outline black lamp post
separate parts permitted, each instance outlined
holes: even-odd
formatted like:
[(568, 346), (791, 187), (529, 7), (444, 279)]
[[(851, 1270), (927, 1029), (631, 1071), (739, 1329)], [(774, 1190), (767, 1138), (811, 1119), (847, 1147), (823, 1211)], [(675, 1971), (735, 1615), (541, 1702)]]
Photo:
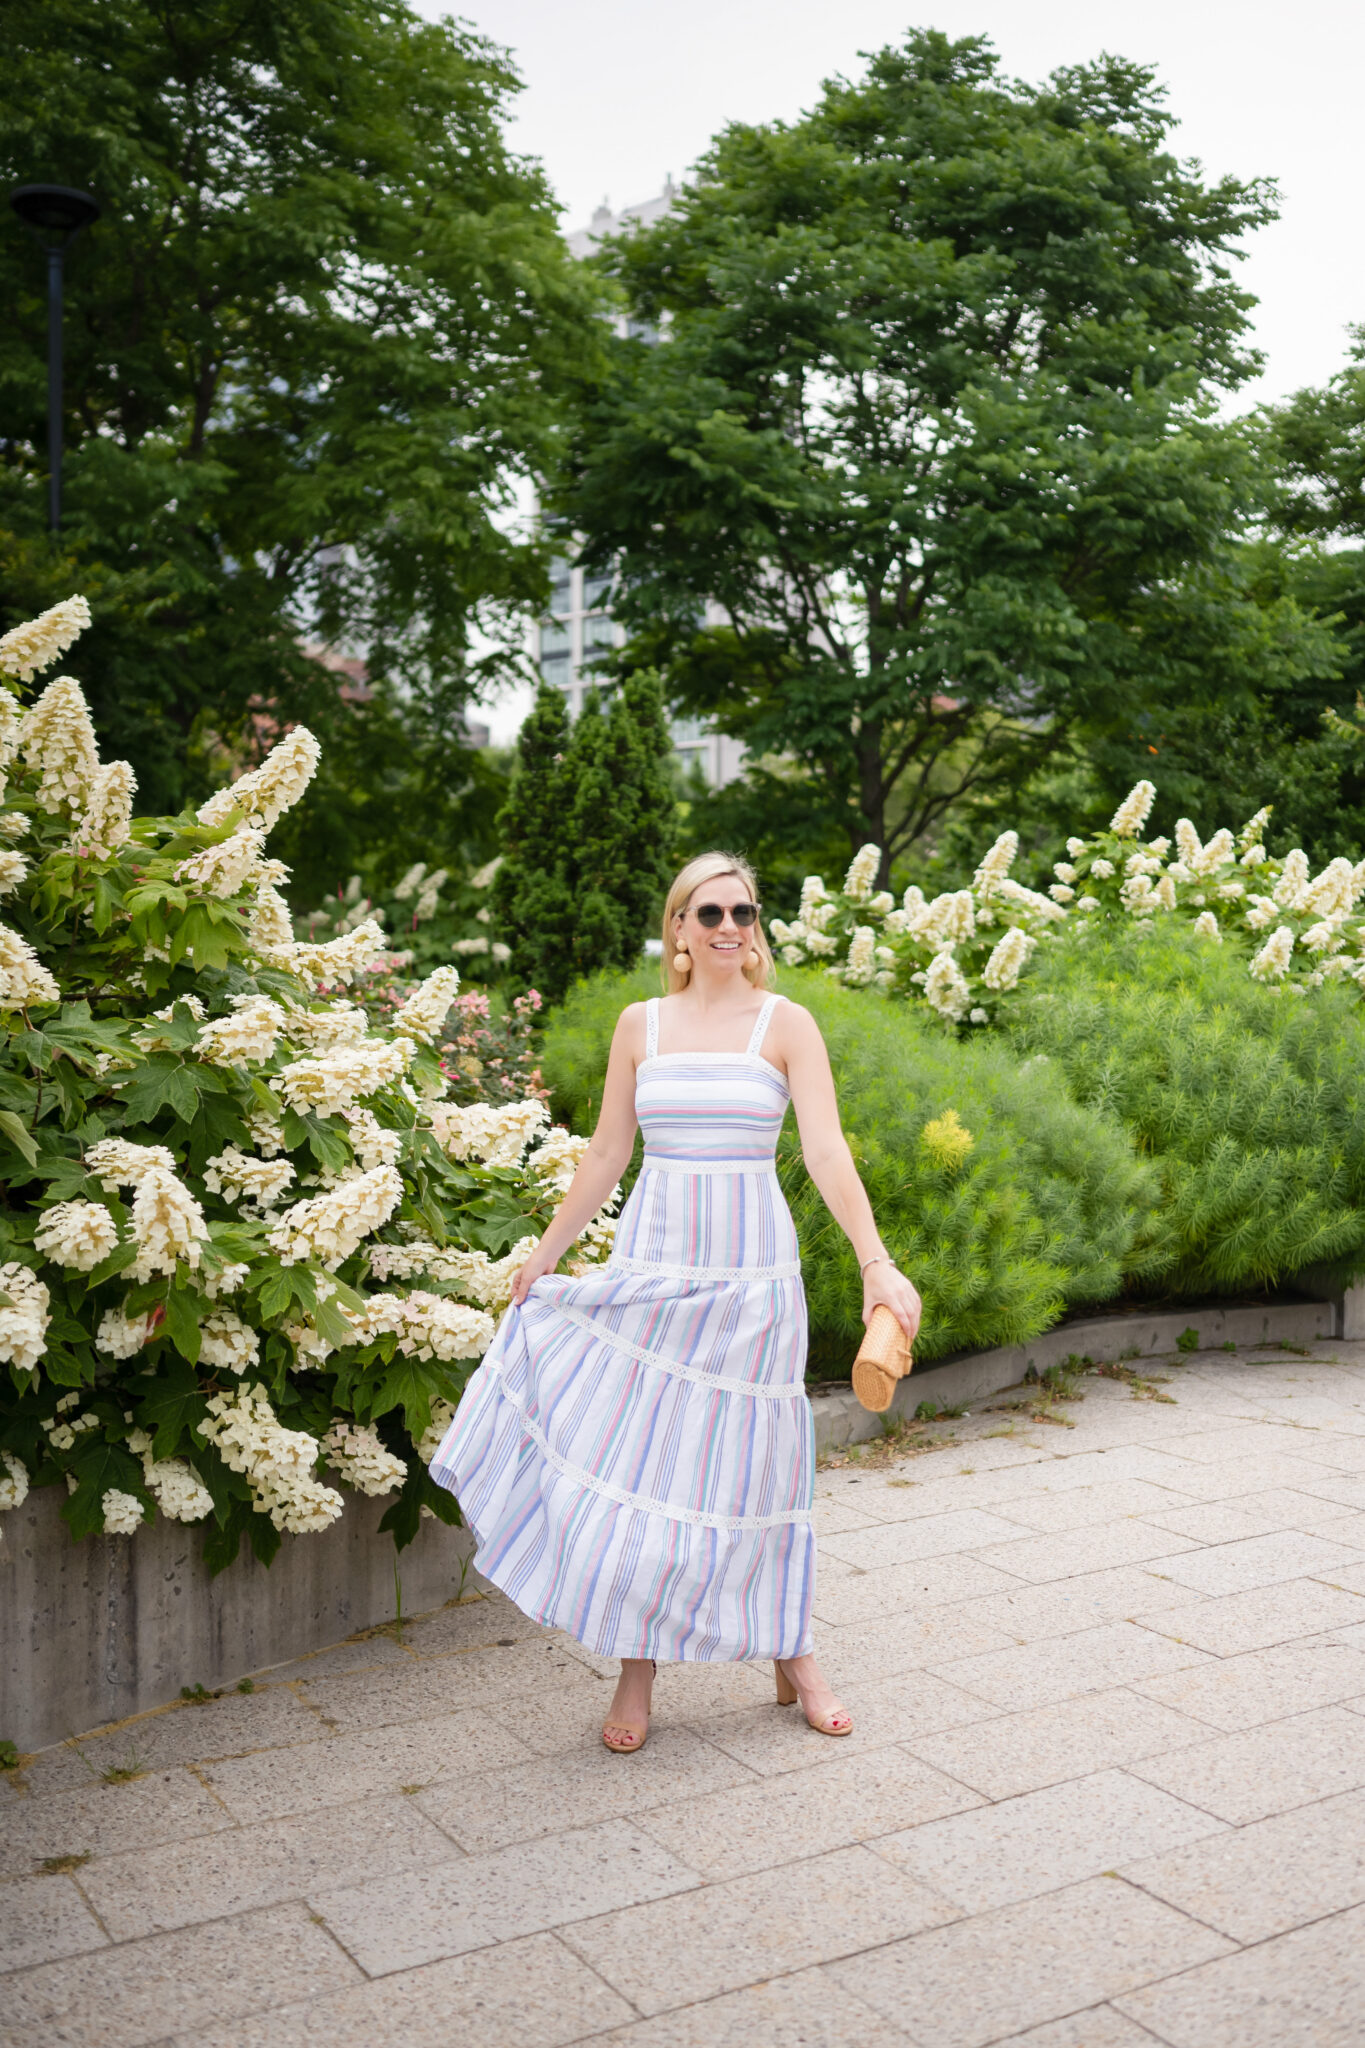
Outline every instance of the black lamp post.
[(14, 189), (9, 202), (21, 220), (37, 234), (47, 252), (49, 317), (48, 376), (49, 524), (54, 534), (59, 528), (61, 509), (62, 406), (63, 400), (63, 293), (65, 248), (76, 233), (100, 217), (101, 209), (91, 195), (75, 189), (45, 184), (31, 184)]

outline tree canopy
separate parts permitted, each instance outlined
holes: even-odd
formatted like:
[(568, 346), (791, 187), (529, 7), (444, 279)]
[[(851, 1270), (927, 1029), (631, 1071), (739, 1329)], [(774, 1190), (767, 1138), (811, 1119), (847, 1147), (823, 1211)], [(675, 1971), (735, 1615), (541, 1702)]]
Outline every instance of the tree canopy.
[(874, 838), (892, 859), (960, 800), (1019, 782), (1075, 727), (1132, 735), (1165, 705), (1233, 688), (1321, 652), (1292, 598), (1259, 589), (1235, 539), (1261, 488), (1254, 448), (1212, 408), (1258, 367), (1231, 262), (1241, 237), (1274, 214), (1270, 186), (1206, 179), (1167, 148), (1171, 120), (1150, 69), (1107, 57), (1031, 86), (1006, 81), (986, 41), (917, 33), (873, 56), (862, 80), (830, 82), (814, 110), (793, 125), (732, 126), (719, 137), (677, 207), (652, 227), (608, 246), (600, 260), (658, 343), (623, 338), (586, 398), (558, 504), (594, 562), (620, 561), (618, 609), (634, 629), (625, 660), (659, 664), (673, 700), (745, 739), (779, 806), (798, 767), (852, 847)]
[(66, 309), (66, 514), (56, 549), (45, 530), (45, 279), (41, 254), (13, 216), (0, 233), (0, 286), (9, 312), (0, 339), (0, 602), (8, 621), (81, 587), (95, 612), (87, 668), (94, 711), (111, 747), (134, 761), (148, 808), (170, 808), (210, 783), (224, 747), (252, 752), (283, 716), (335, 724), (361, 715), (300, 646), (305, 639), (362, 655), (390, 716), (421, 700), (423, 730), (450, 744), (464, 703), (507, 660), (522, 607), (543, 590), (543, 547), (511, 518), (517, 486), (551, 458), (565, 387), (588, 371), (598, 344), (598, 283), (567, 255), (543, 174), (508, 149), (504, 121), (519, 80), (505, 52), (456, 21), (427, 22), (398, 0), (11, 0), (0, 94), (0, 168), (11, 182), (49, 179), (92, 189), (106, 212), (70, 249)]

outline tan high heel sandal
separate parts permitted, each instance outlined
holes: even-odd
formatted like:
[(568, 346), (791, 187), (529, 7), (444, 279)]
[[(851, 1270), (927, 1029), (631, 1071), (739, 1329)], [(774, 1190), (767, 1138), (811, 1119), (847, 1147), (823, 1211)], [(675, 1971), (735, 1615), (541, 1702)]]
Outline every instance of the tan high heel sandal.
[[(623, 1720), (609, 1721), (603, 1726), (602, 1737), (605, 1746), (614, 1753), (625, 1754), (635, 1753), (643, 1747), (648, 1736), (649, 1722), (647, 1718), (643, 1728), (638, 1729), (638, 1739), (622, 1743), (609, 1740), (608, 1728), (620, 1728), (632, 1735), (637, 1735), (636, 1725)], [(652, 1707), (652, 1679), (657, 1676), (657, 1662), (651, 1659), (651, 1707)]]
[(844, 1725), (835, 1725), (836, 1716), (831, 1716), (822, 1721), (812, 1718), (800, 1700), (799, 1690), (788, 1676), (781, 1661), (775, 1659), (776, 1695), (778, 1705), (802, 1704), (802, 1710), (809, 1726), (817, 1732), (834, 1737), (844, 1737), (852, 1732), (852, 1721), (845, 1708), (837, 1711), (844, 1715)]

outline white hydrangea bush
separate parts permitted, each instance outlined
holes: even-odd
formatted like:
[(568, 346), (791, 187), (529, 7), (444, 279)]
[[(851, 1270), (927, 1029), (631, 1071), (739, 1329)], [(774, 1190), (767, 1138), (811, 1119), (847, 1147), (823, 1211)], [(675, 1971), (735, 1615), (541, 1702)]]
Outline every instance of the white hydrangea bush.
[(1119, 919), (1141, 928), (1166, 917), (1179, 918), (1212, 945), (1238, 933), (1248, 943), (1248, 972), (1256, 979), (1298, 995), (1341, 977), (1365, 990), (1365, 863), (1337, 857), (1315, 876), (1301, 848), (1273, 858), (1263, 844), (1270, 808), (1260, 809), (1237, 833), (1221, 827), (1204, 842), (1189, 819), (1178, 820), (1174, 839), (1141, 837), (1157, 794), (1153, 783), (1142, 781), (1123, 799), (1105, 832), (1070, 839), (1046, 895), (1024, 888), (1010, 874), (1018, 855), (1018, 834), (1001, 833), (979, 866), (969, 888), (927, 899), (912, 885), (900, 900), (872, 888), (881, 858), (873, 844), (859, 851), (837, 893), (817, 877), (806, 878), (797, 920), (769, 923), (780, 959), (787, 965), (819, 965), (849, 986), (874, 986), (921, 999), (950, 1026), (993, 1022), (1000, 999), (1015, 990), (1039, 943), (1081, 937), (1096, 920)]
[(828, 890), (820, 876), (805, 879), (797, 920), (772, 919), (769, 928), (779, 959), (786, 965), (818, 965), (850, 987), (879, 987), (920, 999), (949, 1024), (989, 1022), (999, 998), (1014, 988), (1036, 946), (1065, 921), (1066, 911), (1048, 896), (1024, 887), (1011, 873), (1020, 847), (1017, 833), (1002, 833), (977, 868), (971, 887), (926, 899), (918, 885), (909, 887), (898, 902), (891, 892), (873, 888), (880, 863), (879, 848), (867, 844), (855, 857), (838, 892)]
[[(327, 939), (297, 937), (283, 893), (288, 871), (268, 854), (269, 831), (309, 786), (318, 744), (302, 727), (283, 734), (257, 767), (179, 818), (137, 818), (129, 765), (102, 762), (80, 684), (62, 675), (18, 701), (89, 623), (80, 598), (0, 637), (0, 1178), (0, 1511), (21, 1506), (32, 1485), (60, 1485), (73, 1534), (127, 1535), (155, 1517), (202, 1525), (215, 1569), (236, 1556), (244, 1533), (267, 1562), (284, 1538), (330, 1527), (351, 1495), (392, 1496), (383, 1524), (405, 1543), (425, 1510), (453, 1520), (457, 1510), (426, 1469), (470, 1370), (490, 1344), (516, 1273), (564, 1195), (582, 1146), (535, 1100), (455, 1106), (437, 1053), (443, 1024), (460, 991), (455, 967), (437, 966), (381, 1024), (350, 996), (386, 942), (379, 923), (363, 917)], [(578, 1270), (610, 1251), (613, 1199), (575, 1249)]]

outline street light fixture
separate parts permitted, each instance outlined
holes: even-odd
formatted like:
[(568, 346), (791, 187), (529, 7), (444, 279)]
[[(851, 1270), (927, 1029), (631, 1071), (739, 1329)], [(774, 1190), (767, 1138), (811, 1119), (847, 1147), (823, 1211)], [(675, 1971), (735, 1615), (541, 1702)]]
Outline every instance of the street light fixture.
[(63, 296), (65, 248), (76, 233), (99, 218), (102, 209), (90, 195), (76, 189), (46, 184), (30, 184), (14, 189), (9, 202), (17, 215), (41, 239), (48, 258), (48, 393), (49, 527), (55, 535), (60, 525), (63, 379)]

